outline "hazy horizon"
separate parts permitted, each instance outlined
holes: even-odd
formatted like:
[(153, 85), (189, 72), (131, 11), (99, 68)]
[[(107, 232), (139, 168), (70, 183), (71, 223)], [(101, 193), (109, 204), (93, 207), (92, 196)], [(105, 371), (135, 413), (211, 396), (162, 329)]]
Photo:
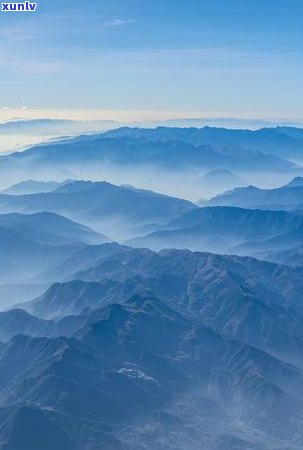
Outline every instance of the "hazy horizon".
[[(7, 108), (0, 112), (0, 155), (14, 151), (22, 151), (34, 145), (86, 133), (100, 133), (122, 127), (154, 128), (160, 126), (186, 128), (193, 127), (202, 128), (206, 126), (239, 130), (243, 129), (256, 130), (281, 126), (303, 128), (303, 121), (284, 118), (233, 117), (229, 116), (223, 117), (183, 116), (176, 114), (159, 114), (155, 111), (143, 114), (135, 111), (66, 111), (56, 110), (50, 111), (44, 110), (40, 111), (25, 109), (17, 110), (12, 110)], [(58, 123), (58, 128), (45, 130), (41, 125), (41, 121), (46, 121)], [(7, 124), (14, 124), (18, 127), (13, 132), (7, 132), (1, 128)], [(34, 125), (26, 129), (18, 129), (19, 121)], [(69, 123), (64, 125), (65, 120)]]
[(74, 1), (46, 0), (38, 3), (35, 13), (0, 14), (2, 52), (0, 80), (3, 90), (0, 101), (0, 121), (12, 113), (17, 117), (31, 116), (36, 111), (50, 111), (45, 117), (50, 117), (52, 111), (65, 117), (64, 110), (83, 119), (96, 116), (91, 111), (107, 111), (106, 120), (127, 115), (127, 120), (142, 120), (152, 112), (156, 112), (156, 119), (180, 117), (224, 117), (289, 118), (296, 121), (302, 118), (302, 28), (301, 24), (302, 4), (299, 0), (267, 2), (257, 0), (253, 3), (231, 0), (227, 3), (217, 0), (211, 2), (204, 0), (192, 3), (168, 0), (164, 3), (158, 0), (151, 3), (133, 0), (127, 2), (119, 0), (104, 1), (92, 0), (89, 4)]

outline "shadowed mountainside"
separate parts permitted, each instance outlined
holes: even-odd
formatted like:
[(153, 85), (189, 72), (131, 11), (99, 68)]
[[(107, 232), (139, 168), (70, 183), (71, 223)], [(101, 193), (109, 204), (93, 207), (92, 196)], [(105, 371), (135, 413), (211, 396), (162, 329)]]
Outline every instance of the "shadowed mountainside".
[(247, 208), (257, 208), (279, 210), (299, 210), (303, 209), (303, 177), (297, 177), (286, 185), (275, 189), (261, 189), (251, 186), (233, 189), (215, 197), (207, 203), (211, 206), (235, 206)]
[(289, 248), (303, 243), (303, 215), (292, 214), (285, 211), (277, 211), (248, 209), (227, 207), (211, 207), (199, 208), (191, 211), (150, 233), (145, 236), (130, 240), (129, 244), (138, 247), (145, 246), (157, 250), (165, 248), (186, 248), (201, 251), (210, 251), (218, 253), (232, 253), (246, 255), (254, 255), (254, 253), (263, 249), (268, 251)]
[[(109, 252), (108, 245), (97, 265), (77, 275), (78, 281), (55, 286), (29, 306), (41, 315), (54, 316), (46, 320), (15, 309), (1, 315), (3, 337), (7, 342), (0, 346), (0, 434), (3, 449), (24, 450), (24, 441), (29, 448), (38, 449), (44, 432), (48, 436), (50, 448), (78, 450), (114, 449), (200, 449), (201, 445), (211, 450), (250, 449), (299, 449), (302, 444), (299, 428), (302, 417), (302, 399), (298, 393), (302, 389), (303, 377), (302, 330), (300, 326), (303, 314), (301, 302), (302, 270), (244, 258), (178, 251), (164, 251), (160, 253), (117, 246)], [(29, 334), (12, 336), (13, 328)], [(42, 430), (33, 433), (38, 423)]]
[(128, 186), (117, 186), (104, 182), (74, 181), (64, 185), (52, 192), (27, 195), (8, 195), (0, 194), (0, 211), (5, 212), (16, 211), (29, 213), (45, 211), (49, 211), (66, 216), (72, 219), (91, 226), (110, 235), (111, 238), (127, 237), (134, 234), (136, 228), (140, 225), (145, 225), (155, 222), (164, 223), (196, 207), (192, 202)]

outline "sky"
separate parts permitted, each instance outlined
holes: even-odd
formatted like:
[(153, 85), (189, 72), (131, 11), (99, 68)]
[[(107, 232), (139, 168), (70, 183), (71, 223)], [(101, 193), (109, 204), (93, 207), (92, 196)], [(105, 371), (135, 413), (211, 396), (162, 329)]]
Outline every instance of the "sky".
[(189, 0), (185, 1), (175, 0), (38, 0), (36, 13), (0, 13), (0, 120), (22, 117), (52, 117), (122, 119), (185, 117), (222, 117), (303, 119), (303, 88), (303, 0)]

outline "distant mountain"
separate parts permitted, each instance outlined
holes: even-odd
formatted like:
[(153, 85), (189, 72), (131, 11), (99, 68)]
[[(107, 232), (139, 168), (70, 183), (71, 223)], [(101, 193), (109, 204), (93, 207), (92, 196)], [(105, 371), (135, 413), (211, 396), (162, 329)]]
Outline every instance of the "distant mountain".
[(4, 214), (0, 214), (0, 227), (3, 227), (20, 234), (24, 238), (34, 240), (39, 243), (55, 245), (78, 244), (89, 244), (104, 243), (110, 241), (107, 237), (98, 233), (87, 227), (54, 213), (48, 212), (40, 212), (42, 213), (26, 214), (16, 213)]
[(28, 214), (13, 213), (0, 215), (0, 308), (31, 299), (44, 291), (50, 281), (55, 281), (56, 277), (52, 278), (52, 271), (63, 263), (67, 258), (81, 249), (110, 241), (107, 237), (96, 232), (91, 229), (56, 214), (43, 212), (44, 213)]
[(0, 338), (1, 342), (10, 340), (14, 335), (19, 334), (38, 335), (44, 331), (47, 333), (46, 329), (50, 326), (50, 322), (40, 319), (31, 315), (25, 311), (21, 309), (14, 309), (7, 312), (0, 312)]
[[(242, 143), (241, 135), (247, 131), (237, 130), (214, 129), (207, 127), (202, 129), (164, 128), (142, 129), (123, 128), (106, 133), (87, 136), (45, 144), (31, 148), (23, 152), (14, 153), (0, 158), (0, 172), (8, 171), (11, 175), (20, 173), (27, 177), (38, 169), (47, 176), (54, 170), (61, 175), (69, 171), (74, 171), (78, 173), (80, 169), (96, 173), (96, 168), (122, 167), (129, 168), (136, 166), (151, 166), (168, 170), (183, 169), (214, 169), (221, 168), (231, 170), (261, 171), (268, 168), (273, 172), (294, 172), (299, 168), (293, 163), (280, 156), (280, 152), (276, 152), (276, 132), (266, 132), (268, 144), (266, 148), (263, 144), (263, 137), (259, 146)], [(281, 144), (283, 149), (289, 149), (289, 144), (294, 138), (286, 136), (286, 141)], [(234, 132), (234, 138), (220, 140), (217, 133), (227, 135)], [(302, 141), (294, 144), (297, 153), (301, 155)]]
[(256, 257), (260, 252), (273, 251), (290, 250), (294, 247), (298, 246), (303, 245), (303, 224), (300, 224), (299, 226), (292, 230), (285, 233), (282, 233), (265, 241), (257, 242), (255, 241), (237, 246), (235, 249), (236, 253), (241, 255), (252, 254)]
[(17, 275), (13, 279), (10, 274), (11, 283), (7, 282), (7, 283), (2, 279), (0, 283), (0, 310), (4, 310), (14, 305), (26, 302), (31, 300), (37, 297), (43, 293), (56, 278), (52, 278), (48, 276), (50, 274), (46, 268), (47, 274), (39, 275), (42, 279), (47, 279), (50, 281), (41, 281), (43, 282), (29, 280), (25, 280), (24, 284), (21, 276), (19, 280)]
[(243, 181), (240, 176), (229, 170), (225, 169), (216, 169), (214, 170), (210, 170), (199, 179), (198, 182), (202, 192), (205, 191), (209, 195), (215, 195), (222, 192), (243, 185), (245, 185), (244, 179)]
[(70, 218), (90, 225), (103, 232), (109, 233), (110, 237), (117, 238), (131, 234), (131, 229), (137, 226), (153, 222), (164, 223), (197, 206), (188, 201), (155, 193), (155, 192), (138, 189), (128, 186), (117, 186), (104, 182), (75, 181), (64, 185), (49, 193), (26, 195), (0, 195), (0, 212), (17, 211), (29, 213), (44, 211), (48, 211), (64, 215)]
[(290, 249), (279, 251), (269, 253), (265, 251), (261, 253), (260, 252), (260, 257), (263, 257), (265, 259), (281, 264), (289, 265), (295, 267), (303, 267), (303, 245), (301, 245)]
[(68, 181), (62, 183), (51, 181), (42, 181), (28, 180), (16, 184), (2, 191), (3, 194), (20, 195), (39, 193), (51, 192), (57, 189), (61, 186), (68, 183)]
[(296, 177), (284, 187), (288, 188), (292, 188), (303, 187), (303, 177)]
[(286, 185), (279, 188), (271, 189), (261, 189), (251, 186), (235, 189), (224, 193), (215, 197), (208, 202), (209, 205), (214, 206), (234, 206), (246, 208), (256, 208), (290, 210), (303, 209), (303, 178), (297, 177)]
[[(73, 304), (76, 292), (84, 307), (78, 315), (65, 316), (58, 322), (46, 321), (15, 310), (3, 316), (3, 332), (7, 337), (11, 332), (10, 324), (16, 323), (16, 330), (28, 327), (30, 336), (19, 334), (0, 346), (0, 440), (3, 450), (40, 449), (46, 435), (48, 441), (45, 449), (72, 450), (110, 449), (189, 450), (244, 450), (301, 449), (303, 442), (300, 427), (302, 412), (303, 311), (301, 301), (303, 283), (302, 270), (252, 259), (176, 250), (157, 253), (123, 247), (107, 254), (108, 246), (101, 262), (83, 272), (81, 280), (57, 297), (59, 286), (35, 303), (55, 313), (59, 305)], [(103, 305), (95, 291), (104, 288), (107, 282), (119, 286), (121, 295), (117, 297), (117, 287), (109, 292)], [(61, 328), (61, 336), (38, 336), (45, 324)], [(83, 283), (96, 285), (94, 290), (81, 297)]]
[(141, 139), (166, 142), (165, 141), (177, 140), (197, 146), (206, 145), (216, 148), (224, 149), (233, 147), (236, 148), (249, 149), (264, 153), (268, 153), (288, 159), (294, 159), (303, 160), (303, 128), (285, 127), (267, 128), (263, 128), (255, 130), (243, 129), (235, 129), (219, 128), (206, 126), (202, 128), (177, 128), (159, 127), (155, 129), (123, 128), (107, 132), (105, 136), (117, 138), (130, 138)]
[[(170, 119), (159, 122), (150, 122), (147, 124), (151, 127), (163, 126), (168, 127), (192, 127), (199, 128), (208, 126), (211, 127), (235, 129), (246, 129), (256, 130), (267, 127), (273, 127), (277, 122), (276, 120), (235, 118), (223, 117), (219, 118), (184, 118)], [(291, 121), (281, 122), (276, 127), (278, 130), (279, 128), (293, 130), (293, 127), (299, 127), (298, 130), (303, 125), (300, 121), (296, 122)], [(139, 124), (134, 124), (131, 126), (140, 126)], [(145, 125), (141, 123), (141, 127)]]
[[(118, 122), (108, 120), (92, 121), (78, 121), (59, 119), (39, 119), (27, 120), (23, 119), (17, 120), (18, 119), (0, 123), (0, 152), (7, 153), (11, 151), (22, 151), (31, 146), (36, 145), (42, 146), (49, 142), (60, 139), (68, 139), (72, 136), (83, 134), (87, 134), (99, 132), (121, 126)], [(30, 176), (36, 176), (35, 171)]]
[(25, 284), (33, 281), (36, 276), (41, 273), (55, 267), (72, 254), (87, 244), (107, 242), (107, 238), (84, 226), (58, 215), (51, 213), (39, 213), (31, 215), (27, 215), (16, 213), (0, 215), (0, 284)]
[[(122, 254), (129, 251), (129, 247), (123, 246), (113, 242), (104, 244), (84, 246), (67, 258), (58, 266), (51, 270), (47, 270), (47, 273), (40, 275), (43, 276), (48, 277), (53, 280), (64, 281), (69, 281), (73, 280), (74, 275), (86, 269), (90, 266), (92, 267), (103, 259), (115, 254)], [(111, 268), (109, 265), (109, 271)]]
[(296, 243), (303, 243), (303, 235), (300, 231), (303, 224), (303, 217), (301, 216), (282, 211), (253, 210), (231, 207), (207, 207), (193, 210), (163, 226), (161, 230), (148, 234), (147, 236), (130, 240), (129, 244), (139, 247), (148, 247), (153, 249), (174, 248), (186, 248), (201, 251), (211, 251), (219, 253), (234, 253), (252, 255), (257, 248), (279, 248), (291, 247)]
[(67, 254), (72, 253), (77, 250), (78, 246), (59, 246), (48, 244), (44, 244), (24, 238), (22, 234), (0, 226), (0, 244), (1, 248), (0, 261), (0, 283), (4, 284), (21, 283), (25, 284), (34, 279), (39, 273), (57, 264), (65, 258)]
[[(106, 133), (91, 134), (39, 144), (26, 150), (0, 156), (0, 189), (30, 178), (36, 179), (38, 173), (40, 179), (46, 180), (87, 179), (104, 179), (115, 184), (130, 183), (149, 189), (188, 199), (209, 198), (227, 189), (237, 186), (260, 183), (264, 185), (264, 179), (268, 180), (266, 186), (274, 186), (278, 175), (284, 180), (289, 177), (300, 176), (303, 172), (300, 160), (301, 150), (301, 140), (287, 135), (277, 147), (276, 143), (277, 131), (265, 132), (265, 145), (262, 132), (259, 145), (254, 145), (256, 138), (247, 141), (241, 137), (247, 130), (230, 130), (211, 128), (178, 128), (160, 127), (155, 129), (123, 128)], [(221, 177), (224, 182), (216, 185), (207, 177), (203, 179), (206, 174), (218, 170), (232, 172), (235, 176), (233, 180), (229, 177)], [(296, 140), (295, 144), (290, 144), (288, 140)], [(299, 157), (293, 158), (293, 152)], [(231, 131), (233, 138), (228, 138)], [(281, 155), (282, 149), (286, 155)]]
[(280, 133), (284, 134), (293, 138), (299, 139), (299, 140), (303, 139), (303, 129), (302, 124), (297, 124), (297, 126), (293, 126), (287, 125), (289, 126), (283, 125), (285, 126), (280, 125), (275, 127), (276, 128), (270, 128), (270, 130), (274, 130)]
[(202, 178), (202, 180), (206, 183), (208, 183), (216, 185), (222, 183), (228, 183), (232, 184), (237, 183), (241, 183), (242, 181), (240, 177), (235, 174), (231, 171), (226, 169), (217, 169), (207, 172)]
[(34, 119), (32, 120), (15, 120), (3, 123), (0, 123), (0, 134), (22, 134), (20, 135), (33, 134), (42, 136), (49, 135), (54, 135), (58, 136), (60, 135), (77, 134), (111, 128), (118, 125), (115, 121), (78, 121), (59, 119)]

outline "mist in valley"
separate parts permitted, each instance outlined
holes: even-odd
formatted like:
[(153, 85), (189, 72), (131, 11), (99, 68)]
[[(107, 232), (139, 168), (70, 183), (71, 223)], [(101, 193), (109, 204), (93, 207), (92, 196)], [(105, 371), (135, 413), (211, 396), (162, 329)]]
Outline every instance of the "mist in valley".
[[(204, 130), (156, 129), (157, 140), (150, 139), (151, 130), (123, 129), (107, 134), (88, 135), (40, 144), (18, 153), (9, 153), (0, 157), (0, 368), (0, 440), (3, 450), (23, 450), (23, 440), (29, 439), (29, 448), (33, 449), (48, 436), (51, 447), (63, 450), (132, 450), (201, 450), (299, 450), (303, 444), (301, 425), (303, 417), (302, 398), (298, 393), (303, 387), (302, 316), (303, 235), (302, 168), (291, 159), (244, 148), (201, 145)], [(45, 431), (42, 438), (34, 431), (38, 426)], [(198, 139), (197, 145), (188, 142)]]

